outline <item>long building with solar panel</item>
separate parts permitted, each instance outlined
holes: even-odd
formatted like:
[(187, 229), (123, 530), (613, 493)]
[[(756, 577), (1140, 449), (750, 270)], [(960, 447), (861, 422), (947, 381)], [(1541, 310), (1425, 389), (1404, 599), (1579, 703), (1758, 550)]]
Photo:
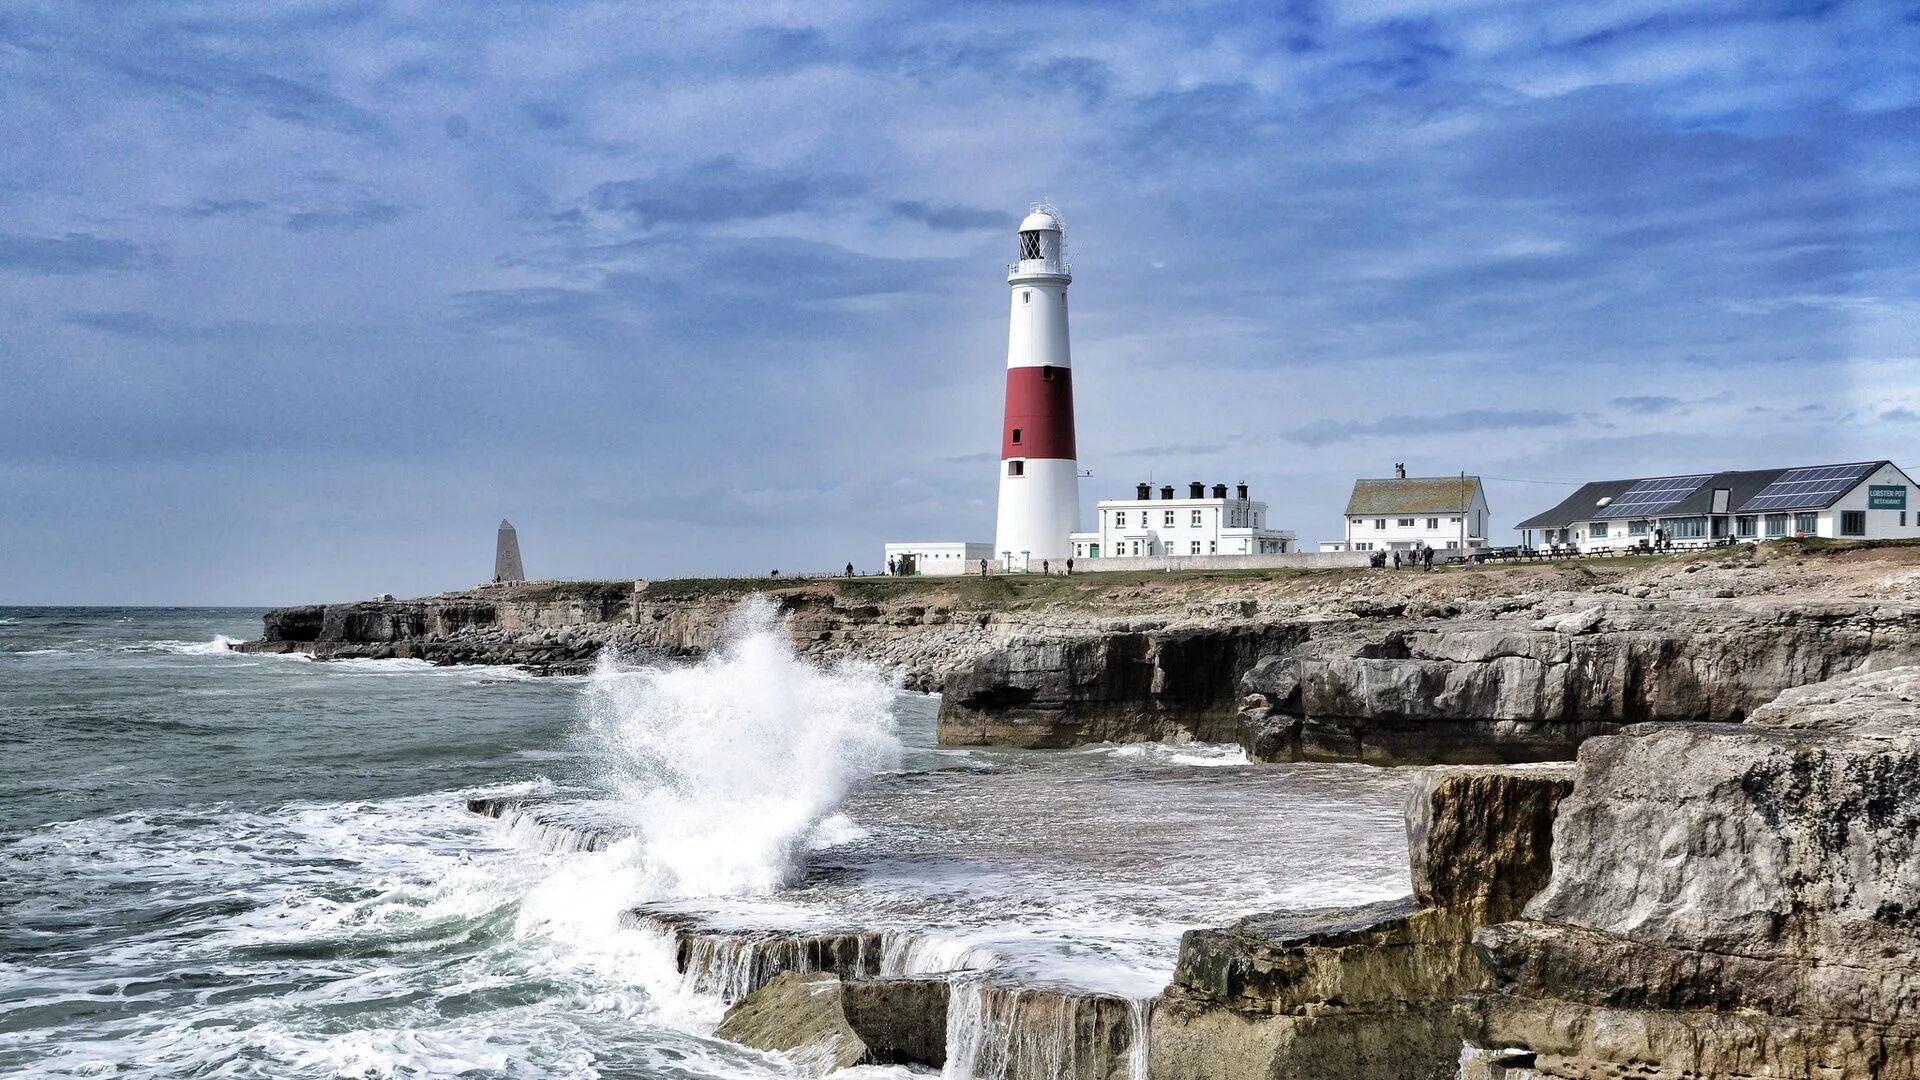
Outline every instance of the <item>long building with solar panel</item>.
[(1558, 505), (1517, 524), (1528, 547), (1575, 549), (1585, 553), (1656, 547), (1662, 540), (1674, 548), (1797, 537), (1845, 539), (1920, 538), (1920, 507), (1909, 506), (1910, 478), (1891, 461), (1879, 461), (1602, 481), (1585, 484)]

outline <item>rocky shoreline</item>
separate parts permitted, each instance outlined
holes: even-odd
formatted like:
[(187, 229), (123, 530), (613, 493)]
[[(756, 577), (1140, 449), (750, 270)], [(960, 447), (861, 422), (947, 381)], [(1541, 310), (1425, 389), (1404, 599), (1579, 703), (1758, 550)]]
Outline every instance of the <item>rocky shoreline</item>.
[(1920, 667), (1899, 667), (1788, 691), (1741, 723), (1634, 724), (1587, 741), (1572, 765), (1428, 767), (1408, 799), (1409, 894), (1357, 907), (1267, 913), (1184, 935), (1173, 980), (1159, 997), (1138, 1002), (1060, 985), (1019, 985), (899, 935), (851, 929), (803, 934), (705, 929), (697, 918), (637, 911), (634, 923), (669, 937), (688, 983), (732, 1003), (720, 1035), (785, 1054), (819, 1074), (862, 1062), (950, 1066), (951, 1075), (1078, 1080), (1496, 1080), (1909, 1078), (1920, 1072), (1920, 776)]
[[(1403, 899), (1355, 907), (1257, 914), (1185, 935), (1171, 982), (1157, 998), (1135, 1001), (1063, 985), (1023, 984), (906, 934), (851, 927), (815, 932), (707, 928), (697, 916), (665, 910), (633, 912), (631, 925), (664, 938), (688, 986), (730, 1002), (723, 1036), (785, 1054), (817, 1074), (860, 1063), (921, 1065), (967, 1076), (1185, 1080), (1700, 1080), (1920, 1078), (1920, 547), (1779, 545), (1674, 558), (1423, 575), (1356, 571), (1025, 582), (674, 586), (616, 583), (275, 611), (256, 650), (518, 664), (552, 672), (580, 670), (605, 648), (694, 657), (714, 647), (742, 595), (768, 595), (806, 656), (879, 663), (914, 688), (941, 688), (940, 741), (1047, 748), (1097, 741), (1238, 739), (1255, 762), (1340, 761), (1423, 766), (1405, 817), (1412, 876)], [(477, 801), (469, 807), (561, 845), (609, 842), (536, 804)]]

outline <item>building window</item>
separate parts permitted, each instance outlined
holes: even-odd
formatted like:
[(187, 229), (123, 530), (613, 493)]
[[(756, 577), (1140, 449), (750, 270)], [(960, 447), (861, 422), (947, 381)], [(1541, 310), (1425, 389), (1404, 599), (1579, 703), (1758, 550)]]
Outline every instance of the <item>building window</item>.
[(1609, 533), (1609, 525), (1605, 522), (1590, 522), (1588, 529), (1590, 539), (1604, 539), (1608, 537)]
[(1788, 515), (1781, 513), (1765, 515), (1765, 522), (1766, 534), (1769, 538), (1786, 536), (1787, 532)]
[(1164, 526), (1170, 528), (1175, 526), (1175, 511), (1168, 510), (1164, 512), (1163, 518), (1164, 520)]
[(1795, 527), (1796, 531), (1807, 536), (1813, 536), (1818, 535), (1818, 514), (1802, 512), (1795, 515)]
[(1395, 519), (1398, 526), (1404, 528), (1412, 527), (1414, 524), (1414, 519), (1410, 518)]
[(1010, 477), (1020, 477), (1024, 475), (1024, 461), (1020, 460), (1012, 460), (1007, 463), (1007, 475)]
[(1208, 548), (1208, 554), (1217, 554), (1217, 541), (1209, 541)]
[(1456, 516), (1449, 518), (1449, 524), (1456, 525), (1460, 524), (1461, 518)]
[(1363, 524), (1363, 519), (1357, 518), (1352, 519), (1352, 524), (1357, 526)]
[(1757, 536), (1757, 517), (1753, 515), (1743, 515), (1736, 518), (1736, 532), (1739, 537), (1748, 538)]
[(1200, 527), (1203, 522), (1203, 511), (1195, 509), (1191, 513), (1191, 525), (1195, 527)]
[(1458, 541), (1454, 540), (1449, 540), (1445, 542), (1445, 548), (1450, 550), (1458, 548)]
[(1201, 555), (1201, 542), (1196, 540), (1191, 542), (1191, 555)]
[(1119, 511), (1114, 514), (1115, 528), (1123, 528), (1126, 526), (1127, 514), (1123, 511)]
[(1386, 529), (1386, 519), (1376, 519), (1373, 526), (1377, 529)]
[(1898, 526), (1904, 528), (1906, 525), (1906, 512), (1901, 510), (1898, 514)]
[(1842, 511), (1841, 516), (1841, 522), (1840, 535), (1845, 536), (1864, 536), (1866, 532), (1865, 511)]
[(1630, 521), (1628, 525), (1628, 536), (1645, 536), (1649, 534), (1651, 530), (1651, 522), (1645, 519)]
[(1697, 518), (1689, 518), (1677, 519), (1672, 522), (1671, 536), (1677, 539), (1694, 539), (1703, 538), (1706, 533), (1706, 519)]
[(1426, 522), (1426, 528), (1429, 530), (1436, 530), (1439, 526), (1439, 518), (1428, 518)]
[(1022, 440), (1022, 429), (1017, 428), (1012, 429), (1011, 442), (1016, 445), (1020, 444)]

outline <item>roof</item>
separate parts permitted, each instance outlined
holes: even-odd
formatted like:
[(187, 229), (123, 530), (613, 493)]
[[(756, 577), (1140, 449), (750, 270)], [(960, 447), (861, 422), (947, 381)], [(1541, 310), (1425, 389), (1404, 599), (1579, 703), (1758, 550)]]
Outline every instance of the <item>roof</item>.
[(1347, 516), (1438, 513), (1465, 513), (1481, 485), (1479, 476), (1446, 476), (1373, 479), (1356, 480), (1346, 511)]
[[(1756, 470), (1733, 470), (1682, 477), (1652, 477), (1592, 482), (1584, 485), (1557, 505), (1516, 524), (1514, 529), (1560, 528), (1576, 522), (1615, 517), (1645, 518), (1702, 516), (1711, 513), (1716, 489), (1729, 490), (1728, 514), (1827, 509), (1890, 461), (1881, 460), (1831, 465), (1799, 466)], [(1679, 497), (1663, 504), (1651, 504), (1645, 514), (1606, 512), (1638, 485), (1645, 487), (1684, 480), (1698, 482), (1676, 488)], [(1824, 470), (1857, 470), (1858, 476), (1838, 489), (1830, 485), (1805, 495), (1797, 494), (1791, 479), (1781, 488), (1772, 487), (1787, 474)], [(1750, 506), (1770, 490), (1762, 505)]]
[(1063, 231), (1064, 225), (1057, 211), (1048, 204), (1034, 207), (1032, 212), (1023, 219), (1019, 227), (1019, 231)]

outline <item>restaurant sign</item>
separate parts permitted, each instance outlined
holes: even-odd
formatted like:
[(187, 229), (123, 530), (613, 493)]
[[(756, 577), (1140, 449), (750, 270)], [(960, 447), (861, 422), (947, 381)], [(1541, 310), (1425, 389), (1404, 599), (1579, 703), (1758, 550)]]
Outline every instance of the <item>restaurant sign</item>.
[(1907, 488), (1903, 485), (1870, 485), (1868, 495), (1868, 509), (1903, 510), (1907, 508)]

